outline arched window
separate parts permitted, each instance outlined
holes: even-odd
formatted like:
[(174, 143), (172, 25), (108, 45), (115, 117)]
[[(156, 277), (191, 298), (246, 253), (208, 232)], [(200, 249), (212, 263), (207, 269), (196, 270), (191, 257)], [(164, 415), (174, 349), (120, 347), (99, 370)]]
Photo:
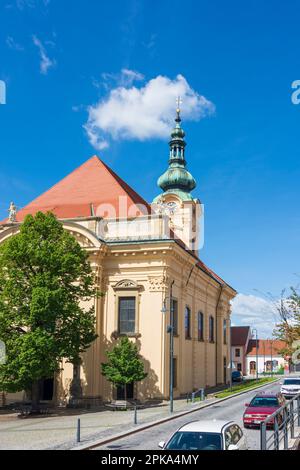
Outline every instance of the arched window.
[(210, 342), (214, 342), (214, 319), (211, 315), (209, 318), (209, 340)]
[(185, 339), (191, 339), (191, 313), (190, 308), (186, 306), (185, 311)]
[(254, 375), (256, 372), (256, 361), (250, 361), (250, 375)]
[(203, 341), (204, 339), (204, 316), (202, 312), (198, 312), (198, 341)]

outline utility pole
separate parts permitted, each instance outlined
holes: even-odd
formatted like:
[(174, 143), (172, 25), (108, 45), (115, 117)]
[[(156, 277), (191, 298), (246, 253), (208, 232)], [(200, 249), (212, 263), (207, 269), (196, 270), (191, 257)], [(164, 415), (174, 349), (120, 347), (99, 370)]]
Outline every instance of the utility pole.
[(252, 331), (253, 333), (255, 330), (256, 336), (256, 381), (258, 381), (258, 332), (256, 328), (253, 328)]
[(274, 341), (270, 340), (271, 348), (271, 377), (273, 377), (273, 342)]

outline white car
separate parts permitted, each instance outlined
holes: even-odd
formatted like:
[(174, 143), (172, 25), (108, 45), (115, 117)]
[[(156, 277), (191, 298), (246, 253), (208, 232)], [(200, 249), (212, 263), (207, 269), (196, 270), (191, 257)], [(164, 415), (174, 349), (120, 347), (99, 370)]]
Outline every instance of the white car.
[(247, 450), (247, 441), (240, 426), (233, 421), (219, 420), (213, 420), (193, 421), (182, 426), (173, 434), (167, 442), (161, 442), (157, 445), (162, 449), (169, 450), (232, 450)]
[(285, 398), (292, 398), (298, 394), (300, 393), (300, 377), (288, 377), (290, 378), (285, 378), (283, 382), (280, 382), (281, 386), (281, 390), (280, 390), (282, 394)]

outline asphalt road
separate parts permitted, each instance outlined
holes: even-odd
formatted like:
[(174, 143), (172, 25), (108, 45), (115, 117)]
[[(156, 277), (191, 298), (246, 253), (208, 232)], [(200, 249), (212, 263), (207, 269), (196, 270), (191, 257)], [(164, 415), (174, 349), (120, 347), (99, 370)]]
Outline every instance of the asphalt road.
[(236, 421), (241, 427), (247, 437), (248, 447), (253, 450), (259, 449), (260, 443), (260, 434), (259, 430), (253, 429), (243, 429), (242, 417), (245, 407), (245, 403), (248, 403), (255, 395), (259, 391), (278, 392), (280, 388), (279, 382), (266, 386), (256, 391), (252, 391), (223, 402), (214, 405), (191, 414), (154, 427), (137, 433), (110, 443), (94, 450), (102, 449), (113, 450), (158, 450), (158, 443), (161, 441), (166, 441), (171, 434), (179, 427), (191, 421), (205, 419), (226, 419)]

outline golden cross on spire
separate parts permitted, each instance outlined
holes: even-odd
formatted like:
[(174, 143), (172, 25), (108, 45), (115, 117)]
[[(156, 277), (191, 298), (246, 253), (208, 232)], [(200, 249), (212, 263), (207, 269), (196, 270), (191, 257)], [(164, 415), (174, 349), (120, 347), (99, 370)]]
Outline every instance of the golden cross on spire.
[(182, 101), (181, 96), (177, 96), (176, 100), (177, 108), (177, 113), (181, 112), (180, 111), (180, 106), (182, 103)]

